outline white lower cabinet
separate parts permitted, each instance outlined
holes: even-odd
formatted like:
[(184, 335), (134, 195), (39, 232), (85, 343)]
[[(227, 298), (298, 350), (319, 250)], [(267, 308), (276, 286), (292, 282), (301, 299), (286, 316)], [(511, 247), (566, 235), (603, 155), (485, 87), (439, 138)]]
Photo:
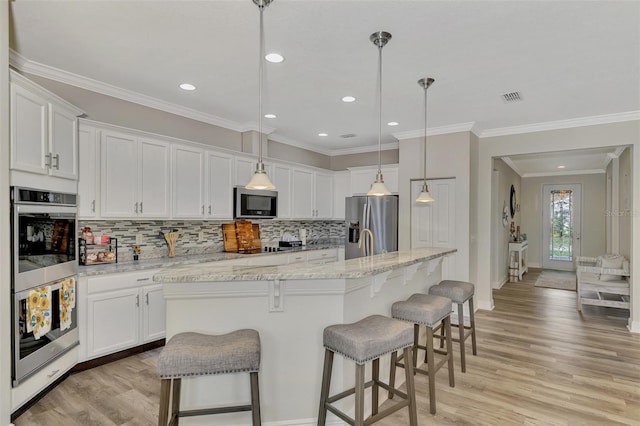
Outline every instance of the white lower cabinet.
[(334, 262), (338, 260), (338, 249), (332, 248), (334, 249), (324, 249), (309, 251), (307, 255), (307, 263), (310, 264), (326, 264), (324, 263)]
[(81, 336), (86, 338), (85, 354), (81, 353), (81, 361), (102, 356), (164, 338), (166, 329), (165, 310), (165, 302), (162, 292), (162, 284), (152, 284), (152, 276), (159, 270), (149, 270), (141, 272), (112, 274), (86, 279), (86, 317), (84, 331), (81, 327)]

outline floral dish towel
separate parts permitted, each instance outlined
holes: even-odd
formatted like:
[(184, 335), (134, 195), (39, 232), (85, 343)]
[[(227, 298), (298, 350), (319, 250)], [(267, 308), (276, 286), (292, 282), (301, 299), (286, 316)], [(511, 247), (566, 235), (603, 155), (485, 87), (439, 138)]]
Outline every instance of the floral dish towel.
[(28, 310), (27, 331), (32, 332), (36, 340), (43, 336), (51, 330), (51, 286), (45, 286), (29, 291), (28, 299)]
[(71, 315), (72, 310), (75, 308), (75, 278), (69, 278), (62, 281), (59, 293), (60, 319), (60, 330), (63, 331), (71, 327), (72, 322)]

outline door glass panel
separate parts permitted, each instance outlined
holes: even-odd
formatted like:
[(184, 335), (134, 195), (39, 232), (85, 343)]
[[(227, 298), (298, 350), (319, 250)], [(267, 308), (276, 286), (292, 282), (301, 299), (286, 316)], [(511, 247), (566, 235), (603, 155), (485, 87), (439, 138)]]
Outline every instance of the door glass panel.
[(550, 244), (549, 251), (549, 259), (554, 260), (573, 261), (573, 232), (574, 228), (573, 211), (574, 202), (573, 191), (569, 190), (550, 190), (550, 219), (549, 240)]

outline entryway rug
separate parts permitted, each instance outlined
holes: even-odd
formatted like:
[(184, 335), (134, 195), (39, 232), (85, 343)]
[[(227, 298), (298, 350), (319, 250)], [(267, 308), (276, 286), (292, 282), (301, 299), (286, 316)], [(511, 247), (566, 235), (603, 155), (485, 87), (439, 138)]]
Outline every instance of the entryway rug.
[(560, 289), (565, 290), (576, 291), (576, 276), (575, 272), (571, 271), (543, 270), (538, 277), (535, 283), (535, 287), (540, 287)]

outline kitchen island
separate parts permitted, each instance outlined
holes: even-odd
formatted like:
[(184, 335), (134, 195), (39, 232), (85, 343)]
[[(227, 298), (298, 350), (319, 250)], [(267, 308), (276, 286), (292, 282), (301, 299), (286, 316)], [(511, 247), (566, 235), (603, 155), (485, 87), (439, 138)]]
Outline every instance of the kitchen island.
[[(446, 248), (425, 248), (396, 252), (320, 265), (296, 264), (269, 266), (218, 265), (214, 262), (167, 268), (154, 276), (154, 281), (162, 283), (166, 305), (166, 321), (167, 339), (178, 333), (187, 331), (220, 334), (243, 328), (254, 328), (260, 333), (262, 352), (260, 375), (260, 391), (263, 422), (275, 425), (312, 425), (317, 416), (323, 357), (322, 334), (326, 326), (338, 323), (351, 323), (372, 314), (389, 315), (392, 304), (417, 292), (425, 292), (441, 279), (441, 260), (457, 250)], [(248, 374), (230, 374), (219, 376), (205, 376), (183, 382), (181, 405), (183, 409), (201, 408), (217, 404), (247, 401), (249, 396)], [(186, 425), (218, 425), (250, 424), (250, 415), (245, 412), (221, 415), (180, 419)], [(353, 364), (336, 357), (333, 370), (332, 389), (351, 387), (354, 379)], [(389, 359), (381, 359), (381, 378), (388, 377)]]

